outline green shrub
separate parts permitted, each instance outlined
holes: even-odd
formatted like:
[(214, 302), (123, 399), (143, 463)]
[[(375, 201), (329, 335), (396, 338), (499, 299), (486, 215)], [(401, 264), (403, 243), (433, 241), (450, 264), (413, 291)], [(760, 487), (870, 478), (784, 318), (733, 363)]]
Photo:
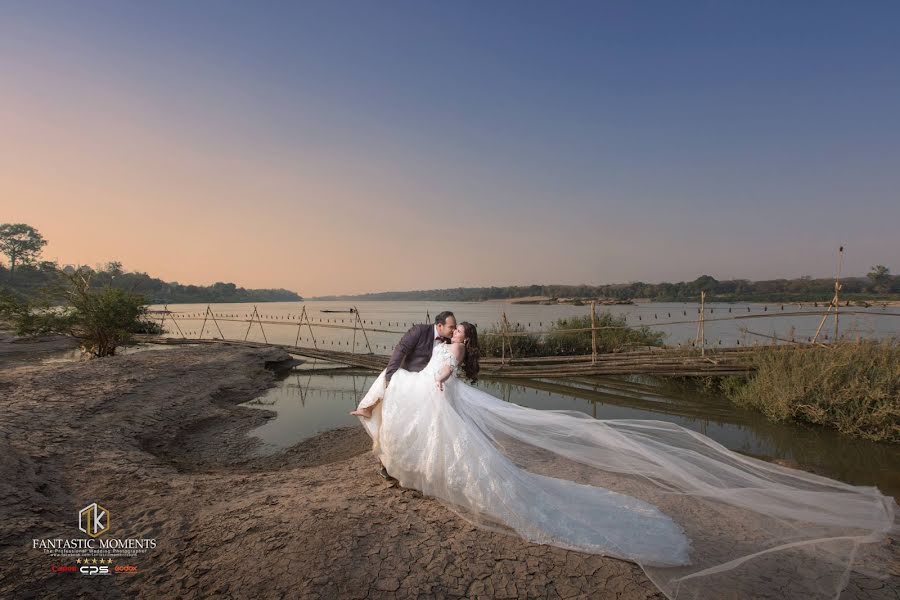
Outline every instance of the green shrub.
[(134, 333), (161, 333), (160, 326), (146, 319), (145, 299), (142, 295), (117, 288), (91, 288), (88, 276), (84, 273), (66, 274), (59, 271), (57, 285), (45, 291), (39, 300), (22, 301), (7, 293), (0, 295), (0, 317), (10, 322), (18, 335), (64, 334), (79, 338), (83, 350), (93, 356), (102, 357), (114, 355), (117, 348), (129, 341)]
[[(510, 345), (514, 357), (539, 356), (544, 355), (540, 339), (535, 334), (508, 336), (506, 354), (508, 358)], [(503, 337), (499, 335), (502, 331), (500, 325), (492, 325), (479, 334), (479, 344), (482, 357), (501, 357), (503, 353), (502, 349)], [(520, 324), (510, 324), (509, 329), (510, 333), (523, 333), (527, 330)]]
[[(507, 357), (511, 344), (514, 357), (555, 356), (582, 355), (592, 353), (592, 331), (565, 332), (562, 330), (591, 328), (591, 316), (558, 319), (551, 326), (551, 332), (547, 334), (534, 334), (516, 335), (507, 337)], [(597, 344), (598, 352), (603, 353), (620, 351), (639, 346), (662, 346), (665, 334), (661, 332), (656, 332), (645, 326), (635, 328), (627, 325), (625, 319), (607, 312), (597, 315), (596, 319), (597, 327), (605, 327), (597, 331)], [(502, 356), (502, 328), (498, 325), (493, 325), (482, 332), (479, 341), (483, 357), (498, 357)], [(510, 324), (509, 333), (522, 334), (526, 331), (523, 326)]]
[[(605, 328), (597, 331), (597, 348), (600, 353), (616, 352), (639, 346), (662, 346), (665, 334), (661, 332), (656, 332), (645, 326), (631, 327), (627, 325), (624, 317), (617, 317), (608, 312), (597, 314), (596, 321), (597, 327)], [(564, 332), (559, 330), (591, 328), (592, 323), (590, 315), (557, 320), (553, 325), (554, 333), (547, 335), (544, 343), (548, 355), (575, 355), (592, 353), (592, 331)]]

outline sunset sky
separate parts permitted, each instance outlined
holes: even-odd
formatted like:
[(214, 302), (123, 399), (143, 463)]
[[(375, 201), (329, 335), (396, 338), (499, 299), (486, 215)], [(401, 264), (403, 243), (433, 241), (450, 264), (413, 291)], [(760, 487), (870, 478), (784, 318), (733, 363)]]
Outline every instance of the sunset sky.
[(876, 262), (900, 269), (900, 2), (234, 2), (230, 1), (0, 2), (0, 222), (29, 223), (50, 240), (43, 257), (90, 265), (115, 260), (166, 280), (198, 284), (229, 280), (245, 287), (284, 287), (306, 295), (487, 285), (684, 280), (706, 273), (721, 279), (832, 276), (839, 244), (846, 245), (845, 272), (862, 275)]

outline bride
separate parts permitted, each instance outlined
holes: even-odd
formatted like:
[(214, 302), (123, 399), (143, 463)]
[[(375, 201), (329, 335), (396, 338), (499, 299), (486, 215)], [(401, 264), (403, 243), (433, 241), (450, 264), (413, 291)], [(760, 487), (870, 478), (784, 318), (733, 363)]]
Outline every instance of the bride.
[(457, 326), (450, 343), (435, 345), (430, 362), (420, 373), (399, 369), (386, 387), (383, 371), (354, 411), (373, 440), (373, 452), (400, 485), (431, 495), (464, 519), (482, 528), (518, 535), (532, 542), (635, 561), (669, 598), (732, 598), (839, 597), (853, 571), (869, 570), (863, 576), (883, 577), (877, 543), (896, 531), (893, 500), (872, 487), (855, 486), (734, 453), (701, 434), (667, 422), (651, 420), (598, 420), (578, 411), (530, 409), (501, 400), (462, 381), (460, 375), (474, 382), (479, 370), (477, 329), (464, 321)]

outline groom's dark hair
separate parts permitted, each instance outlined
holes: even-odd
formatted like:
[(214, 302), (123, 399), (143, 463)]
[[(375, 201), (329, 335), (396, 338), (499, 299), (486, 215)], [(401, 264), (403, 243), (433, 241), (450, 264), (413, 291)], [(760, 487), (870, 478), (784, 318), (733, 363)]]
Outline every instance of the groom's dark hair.
[(447, 318), (456, 316), (450, 311), (444, 311), (437, 314), (435, 318), (435, 324), (439, 324), (444, 325)]

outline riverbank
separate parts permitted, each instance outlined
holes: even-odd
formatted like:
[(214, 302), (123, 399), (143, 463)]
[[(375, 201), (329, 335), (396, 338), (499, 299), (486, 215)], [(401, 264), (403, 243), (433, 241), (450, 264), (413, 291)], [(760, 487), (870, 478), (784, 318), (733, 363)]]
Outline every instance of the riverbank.
[[(411, 490), (393, 489), (377, 476), (368, 438), (360, 426), (333, 430), (294, 445), (283, 453), (260, 457), (253, 454), (259, 442), (245, 433), (273, 416), (272, 412), (237, 406), (273, 385), (274, 374), (263, 367), (290, 358), (282, 350), (219, 346), (193, 346), (66, 364), (13, 366), (0, 370), (0, 557), (0, 597), (204, 597), (218, 593), (231, 597), (370, 598), (444, 597), (527, 598), (663, 598), (638, 567), (631, 563), (544, 546), (473, 528), (435, 502)], [(130, 562), (139, 570), (97, 580), (77, 574), (50, 572), (53, 564), (69, 564), (32, 549), (32, 538), (84, 536), (78, 530), (78, 509), (96, 501), (112, 513), (109, 537), (155, 537), (158, 547)], [(891, 598), (897, 593), (894, 586), (853, 574), (844, 598)], [(900, 558), (896, 540), (881, 547)]]
[[(50, 366), (16, 366), (0, 371), (2, 437), (0, 447), (0, 597), (205, 597), (219, 592), (232, 597), (371, 598), (414, 597), (422, 593), (446, 597), (578, 597), (662, 598), (637, 566), (622, 561), (564, 551), (474, 529), (435, 502), (411, 490), (392, 489), (377, 475), (368, 437), (360, 426), (330, 431), (273, 456), (250, 458), (257, 441), (244, 434), (273, 415), (267, 411), (236, 406), (269, 388), (275, 377), (263, 364), (288, 358), (280, 350), (209, 347), (187, 347)], [(154, 537), (159, 547), (131, 561), (139, 570), (96, 581), (89, 577), (50, 572), (53, 564), (68, 564), (31, 548), (32, 538), (84, 536), (78, 530), (77, 510), (94, 501), (110, 510), (114, 537)]]

